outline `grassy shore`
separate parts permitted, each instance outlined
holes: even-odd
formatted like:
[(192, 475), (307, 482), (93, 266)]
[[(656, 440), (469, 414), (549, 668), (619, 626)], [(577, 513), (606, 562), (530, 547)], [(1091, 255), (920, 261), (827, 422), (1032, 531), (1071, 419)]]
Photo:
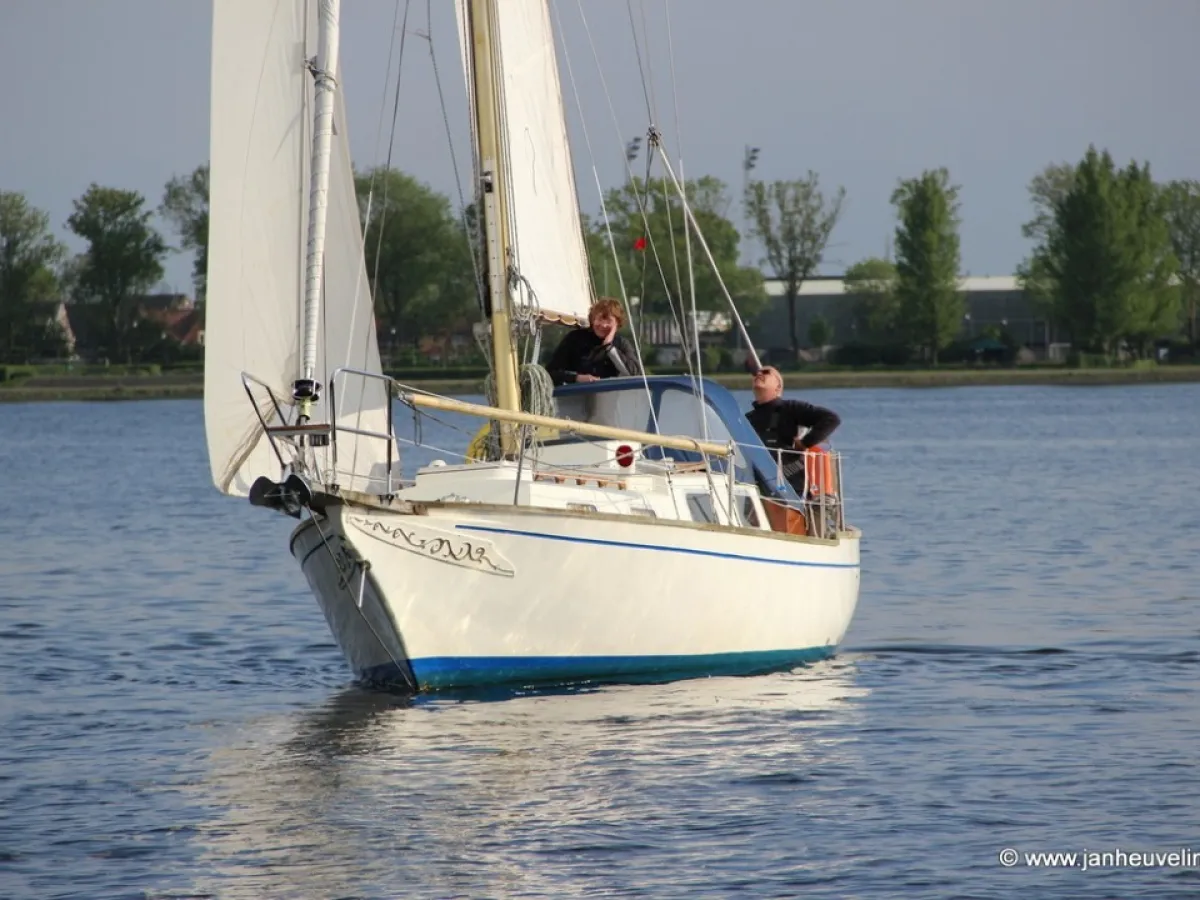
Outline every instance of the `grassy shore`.
[[(1159, 383), (1200, 382), (1200, 366), (1176, 366), (1141, 368), (977, 368), (953, 368), (918, 370), (857, 370), (784, 373), (789, 393), (822, 388), (920, 388), (995, 385), (1067, 385), (1090, 386)], [(202, 397), (202, 376), (197, 373), (167, 373), (159, 375), (127, 376), (38, 376), (0, 385), (0, 402), (93, 401), (160, 399), (192, 399)], [(458, 379), (424, 379), (416, 383), (423, 389), (442, 394), (481, 394), (482, 379), (462, 378)], [(749, 377), (741, 373), (722, 373), (712, 376), (714, 380), (731, 389), (749, 389)]]

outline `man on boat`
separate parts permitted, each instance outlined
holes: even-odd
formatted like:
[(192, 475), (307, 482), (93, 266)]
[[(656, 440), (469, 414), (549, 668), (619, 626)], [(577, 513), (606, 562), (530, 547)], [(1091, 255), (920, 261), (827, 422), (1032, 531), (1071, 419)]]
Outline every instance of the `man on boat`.
[(642, 368), (636, 352), (627, 340), (618, 333), (624, 318), (621, 302), (612, 298), (600, 298), (589, 309), (589, 328), (574, 329), (562, 339), (546, 367), (552, 378), (554, 384), (594, 382), (603, 378), (642, 374)]
[(783, 400), (783, 380), (779, 371), (771, 366), (764, 366), (755, 371), (753, 381), (754, 403), (746, 417), (766, 446), (780, 455), (784, 475), (802, 498), (805, 491), (805, 471), (804, 452), (826, 441), (840, 424), (840, 417), (831, 410), (798, 400)]

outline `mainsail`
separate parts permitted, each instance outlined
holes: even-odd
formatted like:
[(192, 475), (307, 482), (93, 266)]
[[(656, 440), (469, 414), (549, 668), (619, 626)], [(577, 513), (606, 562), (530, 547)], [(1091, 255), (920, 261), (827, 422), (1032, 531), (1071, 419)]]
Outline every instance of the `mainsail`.
[[(533, 289), (539, 307), (585, 318), (591, 303), (591, 291), (550, 15), (547, 0), (486, 0), (493, 3), (500, 63), (501, 118), (507, 154), (511, 241), (518, 271)], [(468, 10), (472, 0), (457, 0), (459, 35), (470, 101), (474, 110)], [(518, 305), (531, 302), (523, 290), (513, 297)]]
[[(242, 384), (243, 371), (265, 382), (292, 416), (292, 383), (300, 373), (303, 274), (307, 230), (313, 84), (307, 61), (317, 53), (316, 0), (257, 2), (214, 0), (211, 89), (210, 210), (205, 343), (205, 419), (212, 478), (222, 492), (245, 496), (256, 477), (280, 478), (280, 467)], [(318, 374), (326, 386), (316, 419), (328, 420), (329, 375), (338, 365), (380, 372), (372, 303), (363, 260), (362, 237), (343, 104), (338, 90), (329, 187), (323, 304), (318, 342)], [(332, 473), (329, 449), (317, 450), (317, 463), (330, 481), (351, 489), (382, 492), (387, 447), (383, 440), (338, 432), (338, 473)], [(338, 424), (385, 433), (388, 395), (382, 382), (351, 377), (337, 384)], [(255, 398), (268, 420), (273, 410), (260, 389)]]

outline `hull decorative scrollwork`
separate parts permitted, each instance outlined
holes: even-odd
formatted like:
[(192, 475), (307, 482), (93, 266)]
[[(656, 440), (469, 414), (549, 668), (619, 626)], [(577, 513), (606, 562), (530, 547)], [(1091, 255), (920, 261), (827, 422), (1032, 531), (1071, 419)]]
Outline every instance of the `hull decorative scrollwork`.
[(368, 535), (398, 548), (437, 561), (473, 569), (482, 573), (510, 577), (515, 576), (515, 567), (499, 553), (490, 541), (473, 537), (465, 537), (405, 521), (387, 520), (361, 515), (349, 514), (344, 519)]

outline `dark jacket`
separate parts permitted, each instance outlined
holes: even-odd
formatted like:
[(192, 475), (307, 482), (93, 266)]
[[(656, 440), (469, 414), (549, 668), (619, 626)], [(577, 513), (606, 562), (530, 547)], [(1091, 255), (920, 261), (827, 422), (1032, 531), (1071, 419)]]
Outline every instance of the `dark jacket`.
[(840, 424), (840, 417), (830, 410), (801, 401), (777, 398), (763, 403), (755, 402), (746, 417), (767, 447), (779, 452), (785, 476), (800, 494), (804, 488), (804, 467), (802, 455), (794, 450), (794, 440), (800, 426), (809, 429), (800, 442), (806, 450), (827, 440)]
[(587, 374), (602, 378), (616, 377), (623, 374), (640, 375), (643, 371), (636, 353), (630, 343), (620, 334), (615, 336), (611, 346), (627, 372), (621, 372), (608, 353), (610, 346), (604, 345), (599, 337), (589, 328), (579, 328), (568, 333), (559, 344), (546, 366), (555, 385), (576, 382), (578, 374)]

